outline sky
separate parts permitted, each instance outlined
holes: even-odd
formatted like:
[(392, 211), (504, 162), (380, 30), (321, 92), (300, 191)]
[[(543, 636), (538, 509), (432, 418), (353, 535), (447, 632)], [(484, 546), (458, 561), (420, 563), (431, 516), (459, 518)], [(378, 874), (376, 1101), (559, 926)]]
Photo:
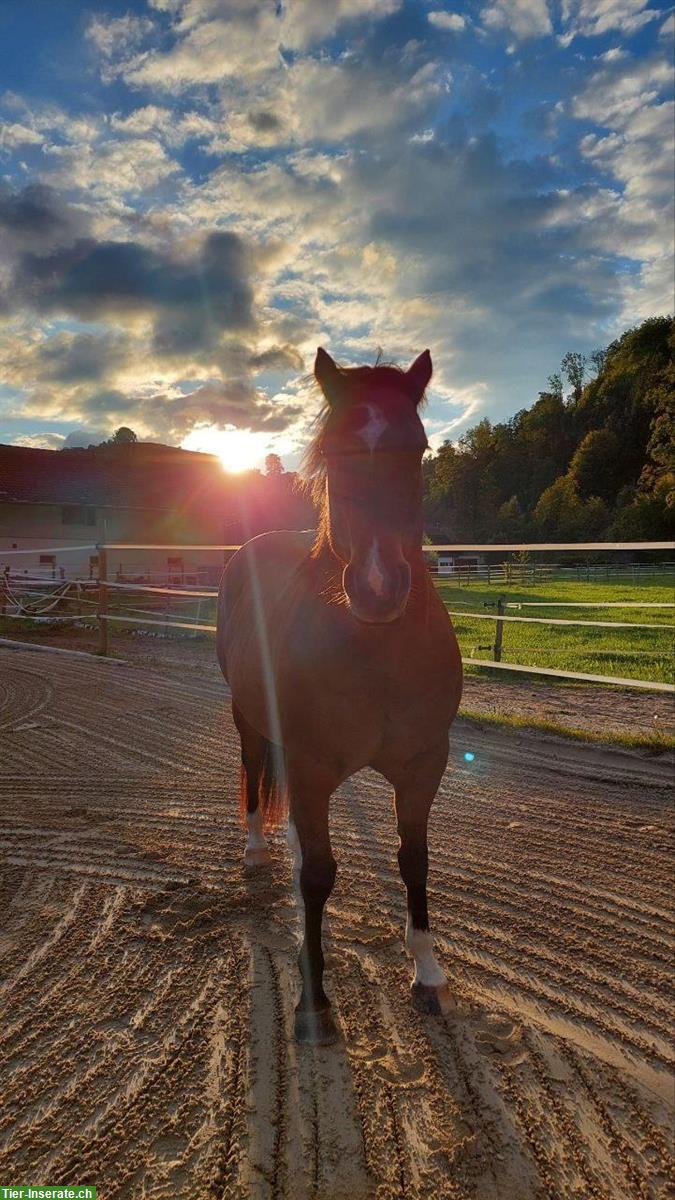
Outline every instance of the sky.
[(673, 309), (673, 7), (651, 0), (475, 0), (465, 5), (420, 0), (2, 0), (0, 10), (0, 442), (56, 448), (99, 441), (124, 424), (143, 438), (208, 450), (230, 443), (248, 466), (274, 451), (293, 468), (319, 403), (308, 377), (319, 344), (344, 365), (372, 363), (377, 355), (405, 366), (429, 346), (435, 367), (424, 419), (432, 446), (457, 437), (483, 417), (499, 421), (532, 404), (567, 350), (592, 352), (638, 321)]

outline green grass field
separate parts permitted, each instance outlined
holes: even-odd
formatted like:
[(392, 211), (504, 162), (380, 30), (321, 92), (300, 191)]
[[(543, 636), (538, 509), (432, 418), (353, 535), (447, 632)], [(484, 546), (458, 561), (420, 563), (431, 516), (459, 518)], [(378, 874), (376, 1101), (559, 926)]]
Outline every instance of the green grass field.
[(448, 610), (462, 613), (452, 618), (464, 657), (491, 659), (496, 623), (469, 617), (469, 612), (494, 612), (495, 608), (484, 608), (486, 602), (495, 602), (501, 594), (509, 603), (534, 601), (561, 602), (560, 607), (507, 609), (506, 615), (582, 620), (644, 623), (666, 625), (665, 629), (614, 629), (512, 623), (504, 622), (501, 661), (565, 670), (673, 683), (674, 679), (673, 631), (675, 627), (675, 609), (625, 608), (567, 608), (562, 602), (675, 603), (675, 588), (666, 584), (631, 582), (615, 584), (568, 581), (551, 581), (533, 586), (476, 584), (460, 588), (454, 581), (438, 579), (437, 586)]

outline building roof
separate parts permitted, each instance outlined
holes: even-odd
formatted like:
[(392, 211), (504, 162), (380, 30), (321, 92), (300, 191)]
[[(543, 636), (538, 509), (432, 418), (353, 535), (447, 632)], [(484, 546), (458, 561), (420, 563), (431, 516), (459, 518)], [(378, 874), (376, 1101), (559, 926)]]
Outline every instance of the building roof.
[(167, 510), (203, 503), (207, 498), (222, 505), (233, 488), (217, 457), (150, 443), (133, 443), (125, 445), (85, 449), (52, 450), (0, 445), (0, 502), (15, 502)]
[(168, 513), (180, 527), (227, 530), (232, 540), (241, 540), (263, 530), (307, 528), (315, 523), (312, 504), (292, 489), (293, 476), (265, 477), (256, 472), (240, 476), (227, 475), (218, 457), (152, 443), (134, 443), (86, 450), (74, 449), (55, 451), (0, 444), (0, 503), (25, 503), (86, 506)]

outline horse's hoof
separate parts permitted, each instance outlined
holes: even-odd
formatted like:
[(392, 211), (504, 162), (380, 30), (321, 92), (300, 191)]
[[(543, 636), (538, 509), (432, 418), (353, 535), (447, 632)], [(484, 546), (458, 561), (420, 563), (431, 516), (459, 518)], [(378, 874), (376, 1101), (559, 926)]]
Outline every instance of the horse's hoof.
[(419, 983), (413, 983), (411, 988), (413, 1009), (423, 1014), (437, 1016), (449, 1014), (456, 1007), (450, 993), (448, 985), (432, 986)]
[(318, 1010), (306, 1008), (295, 1008), (295, 1035), (296, 1041), (302, 1044), (321, 1046), (332, 1045), (340, 1039), (339, 1032), (333, 1019), (330, 1007)]
[(253, 868), (272, 864), (272, 857), (268, 847), (262, 847), (258, 848), (249, 848), (245, 849), (244, 862), (246, 868)]

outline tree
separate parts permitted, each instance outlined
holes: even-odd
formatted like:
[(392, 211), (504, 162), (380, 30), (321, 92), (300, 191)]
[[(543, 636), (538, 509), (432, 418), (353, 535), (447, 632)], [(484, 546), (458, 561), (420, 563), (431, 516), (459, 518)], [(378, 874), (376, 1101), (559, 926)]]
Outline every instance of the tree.
[(543, 492), (534, 510), (534, 519), (537, 530), (541, 536), (552, 541), (570, 542), (588, 540), (599, 537), (605, 532), (609, 519), (609, 512), (602, 499), (596, 496), (591, 497), (584, 503), (578, 493), (574, 478), (568, 474), (559, 478)]
[(573, 391), (574, 399), (579, 400), (581, 396), (583, 388), (583, 383), (586, 371), (586, 359), (583, 354), (576, 352), (568, 352), (562, 360), (561, 367), (569, 384)]
[(279, 477), (284, 473), (283, 466), (280, 456), (275, 453), (269, 453), (265, 459), (265, 475), (268, 477)]
[(495, 536), (497, 541), (513, 542), (517, 543), (525, 538), (526, 519), (517, 496), (514, 495), (502, 504), (497, 513)]
[(595, 370), (597, 375), (600, 375), (604, 369), (605, 364), (607, 357), (607, 349), (595, 349), (590, 356), (590, 360)]
[(614, 540), (654, 540), (675, 536), (675, 506), (672, 502), (673, 497), (672, 480), (664, 476), (650, 493), (636, 492), (632, 501), (619, 508), (609, 530), (609, 536)]
[(609, 501), (616, 496), (621, 465), (621, 447), (618, 436), (610, 429), (597, 429), (589, 432), (580, 443), (572, 458), (569, 470), (576, 483), (580, 497), (585, 498), (594, 495)]
[(650, 435), (646, 450), (646, 461), (639, 478), (639, 489), (645, 492), (654, 491), (665, 478), (667, 482), (666, 493), (669, 507), (675, 508), (675, 364), (668, 364), (655, 385), (648, 394), (648, 399), (653, 401), (653, 415), (650, 427)]
[(123, 445), (136, 443), (138, 440), (136, 433), (131, 429), (127, 427), (119, 427), (112, 436), (107, 443), (102, 443), (109, 445)]
[[(561, 374), (557, 372), (548, 376), (549, 394), (561, 400), (563, 399), (563, 386)], [(540, 395), (544, 395), (547, 393), (540, 393)]]
[[(424, 502), (428, 530), (447, 541), (524, 541), (534, 536), (546, 540), (592, 540), (609, 536), (610, 525), (620, 520), (624, 530), (634, 529), (634, 539), (667, 537), (668, 522), (675, 513), (675, 325), (671, 318), (650, 318), (591, 358), (599, 371), (584, 385), (585, 356), (571, 353), (562, 361), (569, 401), (564, 400), (561, 373), (549, 377), (550, 391), (541, 392), (535, 403), (502, 423), (479, 422), (454, 444), (446, 442), (436, 454), (423, 460)], [(569, 395), (568, 378), (575, 394)]]

